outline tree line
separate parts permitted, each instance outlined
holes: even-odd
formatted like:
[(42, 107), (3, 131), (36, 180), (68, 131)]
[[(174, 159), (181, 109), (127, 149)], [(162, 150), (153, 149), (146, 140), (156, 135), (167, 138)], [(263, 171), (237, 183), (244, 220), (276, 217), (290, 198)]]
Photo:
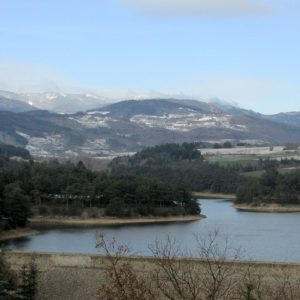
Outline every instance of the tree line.
[(182, 184), (194, 191), (210, 191), (216, 193), (237, 193), (240, 187), (248, 184), (249, 182), (245, 176), (247, 172), (282, 168), (296, 168), (300, 166), (300, 161), (293, 159), (283, 159), (279, 160), (267, 158), (254, 159), (250, 161), (229, 162), (225, 164), (215, 163), (205, 161), (200, 151), (201, 143), (190, 143), (176, 144), (170, 143), (166, 144), (147, 148), (130, 157), (119, 157), (114, 159), (109, 165), (112, 175), (126, 175), (141, 176), (147, 178), (156, 179), (171, 184)]
[(182, 184), (191, 190), (196, 191), (208, 191), (226, 193), (233, 193), (237, 190), (240, 180), (239, 169), (229, 166), (222, 166), (215, 164), (205, 162), (199, 150), (199, 143), (192, 143), (174, 144), (170, 143), (145, 149), (131, 157), (125, 157), (115, 158), (110, 165), (111, 173), (113, 176), (118, 174), (140, 176), (153, 179), (157, 179), (173, 185)]
[(112, 176), (105, 172), (93, 172), (87, 169), (81, 162), (76, 165), (70, 164), (60, 164), (54, 161), (46, 163), (24, 162), (19, 162), (8, 160), (0, 160), (0, 214), (3, 227), (14, 228), (18, 226), (25, 226), (34, 209), (36, 213), (45, 214), (80, 215), (84, 208), (91, 208), (95, 207), (103, 210), (103, 214), (121, 217), (125, 216), (152, 215), (197, 214), (201, 211), (196, 201), (185, 187), (179, 184), (174, 186), (157, 180), (128, 175)]
[(265, 203), (292, 204), (300, 204), (300, 170), (295, 170), (290, 172), (286, 174), (280, 174), (276, 168), (269, 168), (260, 178), (249, 178), (239, 187), (237, 195), (237, 203), (250, 203), (254, 204)]

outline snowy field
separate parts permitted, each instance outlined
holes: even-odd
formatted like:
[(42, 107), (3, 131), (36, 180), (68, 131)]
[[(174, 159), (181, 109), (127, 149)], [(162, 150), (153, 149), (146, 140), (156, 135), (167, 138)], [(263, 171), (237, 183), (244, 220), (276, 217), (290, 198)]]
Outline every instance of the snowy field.
[(199, 149), (200, 152), (201, 150), (202, 155), (269, 155), (284, 152), (284, 146), (275, 146), (273, 147), (238, 147), (234, 148), (218, 149)]

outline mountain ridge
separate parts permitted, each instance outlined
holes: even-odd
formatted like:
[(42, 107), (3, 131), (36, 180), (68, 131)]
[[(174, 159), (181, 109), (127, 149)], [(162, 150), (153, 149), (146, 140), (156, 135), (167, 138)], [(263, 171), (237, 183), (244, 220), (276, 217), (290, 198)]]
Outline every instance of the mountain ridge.
[(4, 97), (8, 99), (16, 100), (36, 107), (36, 109), (47, 110), (52, 111), (58, 113), (74, 113), (91, 109), (99, 105), (103, 105), (108, 103), (109, 99), (99, 96), (94, 93), (72, 93), (54, 92), (32, 93), (15, 93), (13, 92), (0, 90), (0, 97)]
[(203, 141), (210, 142), (229, 140), (237, 142), (249, 142), (255, 144), (277, 144), (294, 143), (300, 141), (300, 132), (299, 127), (282, 122), (271, 120), (261, 114), (234, 107), (220, 107), (215, 104), (191, 100), (165, 99), (150, 99), (146, 100), (130, 100), (112, 104), (93, 110), (71, 114), (60, 114), (43, 110), (17, 112), (0, 111), (0, 142), (26, 148), (35, 157), (88, 157), (101, 158), (136, 152), (146, 147), (169, 142), (170, 143), (195, 142)]
[(0, 95), (0, 111), (4, 111), (19, 112), (24, 112), (33, 110), (37, 110), (37, 108), (31, 105), (21, 101), (10, 98), (6, 98), (6, 97)]

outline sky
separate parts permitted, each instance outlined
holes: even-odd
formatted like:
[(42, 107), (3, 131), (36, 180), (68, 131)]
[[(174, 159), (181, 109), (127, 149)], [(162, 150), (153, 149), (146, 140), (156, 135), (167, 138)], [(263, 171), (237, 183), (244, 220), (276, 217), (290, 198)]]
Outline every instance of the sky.
[(234, 103), (242, 107), (265, 113), (275, 113), (283, 111), (300, 111), (300, 0), (126, 0), (0, 0), (0, 88), (19, 92), (52, 91), (80, 92), (90, 90), (106, 96), (122, 98), (172, 97), (202, 99), (218, 99)]

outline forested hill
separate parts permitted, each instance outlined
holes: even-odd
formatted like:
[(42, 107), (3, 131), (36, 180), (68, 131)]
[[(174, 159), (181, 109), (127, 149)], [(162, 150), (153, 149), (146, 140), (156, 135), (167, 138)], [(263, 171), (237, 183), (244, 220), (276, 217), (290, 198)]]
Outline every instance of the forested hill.
[(101, 172), (93, 172), (87, 169), (81, 162), (76, 166), (69, 164), (63, 165), (56, 162), (43, 163), (8, 161), (10, 160), (0, 160), (0, 228), (12, 228), (26, 225), (28, 217), (33, 213), (41, 215), (64, 216), (81, 216), (85, 209), (89, 209), (90, 217), (100, 217), (105, 215), (122, 217), (145, 216), (149, 215), (156, 216), (199, 214), (200, 210), (198, 204), (189, 191), (181, 185), (173, 186), (159, 181), (131, 176), (111, 176)]
[(276, 203), (284, 205), (289, 204), (300, 204), (300, 170), (295, 170), (290, 172), (286, 174), (281, 174), (274, 168), (269, 168), (261, 177), (257, 178), (250, 178), (241, 185), (238, 191), (237, 203), (256, 204), (269, 204)]
[(0, 158), (9, 158), (13, 157), (20, 158), (25, 160), (29, 160), (31, 157), (29, 151), (28, 151), (25, 149), (20, 147), (16, 147), (14, 146), (1, 143), (0, 144)]
[(198, 148), (202, 147), (202, 143), (185, 143), (181, 144), (171, 143), (166, 143), (168, 144), (163, 144), (152, 147), (148, 147), (137, 153), (134, 156), (130, 157), (128, 161), (129, 165), (139, 165), (156, 163), (163, 163), (176, 162), (184, 160), (203, 161), (203, 158)]
[(185, 143), (181, 144), (168, 144), (147, 148), (130, 157), (122, 157), (114, 159), (110, 165), (112, 176), (125, 175), (141, 176), (146, 178), (155, 179), (171, 184), (182, 184), (191, 190), (196, 191), (207, 191), (227, 193), (235, 193), (242, 178), (239, 174), (239, 170), (231, 166), (223, 167), (217, 164), (212, 164), (204, 161), (202, 156), (198, 148), (204, 146), (200, 143)]

